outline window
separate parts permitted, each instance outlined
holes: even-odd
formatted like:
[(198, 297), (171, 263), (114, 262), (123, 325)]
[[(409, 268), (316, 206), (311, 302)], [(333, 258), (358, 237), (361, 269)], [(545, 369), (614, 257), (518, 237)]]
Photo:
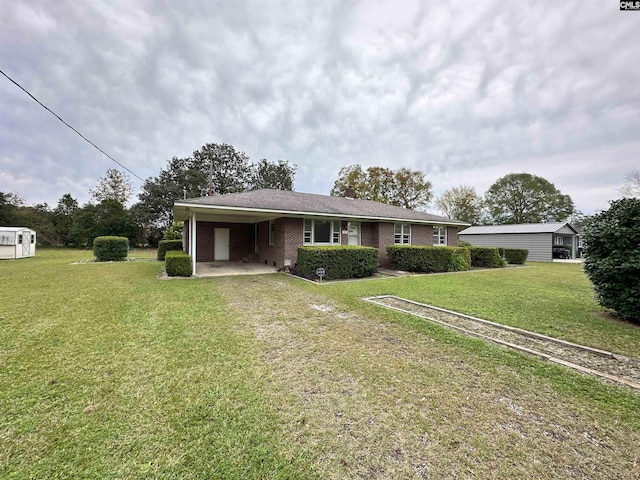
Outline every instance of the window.
[(331, 222), (324, 220), (314, 220), (314, 233), (313, 244), (331, 244)]
[(341, 243), (341, 222), (339, 221), (334, 221), (333, 224), (333, 230), (332, 243), (335, 245), (340, 245)]
[(34, 244), (35, 242), (35, 236), (33, 233), (31, 236), (31, 244)]
[(12, 235), (0, 235), (0, 245), (13, 245), (14, 240), (14, 236)]
[(312, 243), (313, 221), (309, 219), (305, 219), (304, 222), (304, 235), (303, 240), (304, 244), (312, 244)]
[(446, 227), (442, 226), (433, 226), (433, 246), (446, 246), (447, 242), (446, 235)]
[(411, 244), (411, 224), (395, 224), (394, 244)]
[(23, 242), (23, 236), (24, 235), (20, 234), (18, 236), (18, 244), (22, 244)]
[(304, 219), (303, 241), (305, 245), (340, 245), (341, 241), (340, 221), (318, 220)]
[(272, 219), (269, 222), (269, 245), (274, 245), (275, 243), (275, 223)]

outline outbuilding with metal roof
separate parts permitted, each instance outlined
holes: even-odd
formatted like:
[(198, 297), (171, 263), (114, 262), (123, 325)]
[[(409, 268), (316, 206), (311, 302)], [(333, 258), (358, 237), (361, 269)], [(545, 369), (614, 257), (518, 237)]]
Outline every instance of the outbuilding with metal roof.
[(529, 251), (528, 260), (549, 262), (553, 261), (553, 253), (554, 247), (564, 246), (570, 253), (570, 258), (575, 258), (578, 247), (578, 231), (567, 222), (551, 222), (549, 223), (473, 226), (459, 232), (459, 240), (467, 242), (474, 246), (489, 246), (526, 249)]

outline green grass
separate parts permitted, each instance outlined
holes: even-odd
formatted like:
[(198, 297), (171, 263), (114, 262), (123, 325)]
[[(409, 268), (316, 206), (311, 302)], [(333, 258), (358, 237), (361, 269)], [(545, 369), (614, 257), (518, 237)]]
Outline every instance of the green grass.
[(0, 402), (2, 406), (0, 426), (0, 478), (288, 478), (314, 475), (306, 457), (278, 435), (275, 413), (262, 396), (264, 367), (252, 350), (252, 341), (235, 329), (237, 317), (230, 313), (209, 281), (161, 281), (156, 278), (162, 263), (138, 262), (71, 264), (91, 257), (91, 252), (42, 251), (34, 258), (0, 263), (0, 275), (3, 285), (0, 342)]
[(592, 287), (580, 264), (530, 263), (527, 268), (515, 268), (475, 271), (464, 273), (400, 278), (392, 280), (361, 282), (323, 286), (332, 294), (351, 301), (355, 307), (360, 297), (390, 294), (460, 312), (496, 322), (537, 332), (570, 341), (599, 348), (634, 357), (640, 356), (640, 326), (617, 320), (606, 312), (595, 300)]
[(534, 265), (530, 268), (367, 281), (318, 286), (279, 274), (208, 279), (159, 280), (162, 263), (153, 261), (153, 252), (131, 252), (132, 262), (73, 264), (93, 258), (90, 251), (42, 250), (34, 258), (0, 262), (0, 280), (3, 286), (0, 308), (0, 478), (497, 478), (557, 478), (634, 479), (639, 477), (640, 403), (639, 393), (470, 338), (403, 314), (363, 302), (361, 296), (390, 293), (539, 331), (549, 328), (574, 341), (587, 336), (591, 344), (631, 354), (638, 351), (638, 328), (601, 317), (583, 273), (572, 265)]

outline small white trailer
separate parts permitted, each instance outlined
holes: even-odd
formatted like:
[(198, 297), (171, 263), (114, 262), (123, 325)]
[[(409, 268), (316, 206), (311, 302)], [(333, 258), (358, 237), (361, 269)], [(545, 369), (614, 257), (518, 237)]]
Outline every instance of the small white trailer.
[(31, 257), (35, 255), (36, 245), (36, 232), (26, 227), (0, 227), (0, 259), (13, 259)]

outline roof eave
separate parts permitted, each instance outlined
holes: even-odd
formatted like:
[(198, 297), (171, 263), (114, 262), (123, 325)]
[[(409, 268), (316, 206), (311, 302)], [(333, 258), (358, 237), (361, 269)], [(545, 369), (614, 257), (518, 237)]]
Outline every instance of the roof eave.
[(432, 224), (463, 227), (470, 226), (469, 223), (460, 222), (435, 220), (403, 218), (404, 217), (386, 217), (348, 214), (340, 213), (316, 212), (290, 210), (268, 209), (249, 207), (240, 207), (213, 205), (209, 205), (197, 203), (181, 202), (176, 201), (174, 204), (174, 213), (178, 207), (187, 208), (200, 208), (205, 210), (260, 213), (267, 214), (292, 215), (303, 217), (308, 216), (319, 217), (342, 218), (358, 220), (370, 220), (396, 222), (401, 222), (419, 224)]

